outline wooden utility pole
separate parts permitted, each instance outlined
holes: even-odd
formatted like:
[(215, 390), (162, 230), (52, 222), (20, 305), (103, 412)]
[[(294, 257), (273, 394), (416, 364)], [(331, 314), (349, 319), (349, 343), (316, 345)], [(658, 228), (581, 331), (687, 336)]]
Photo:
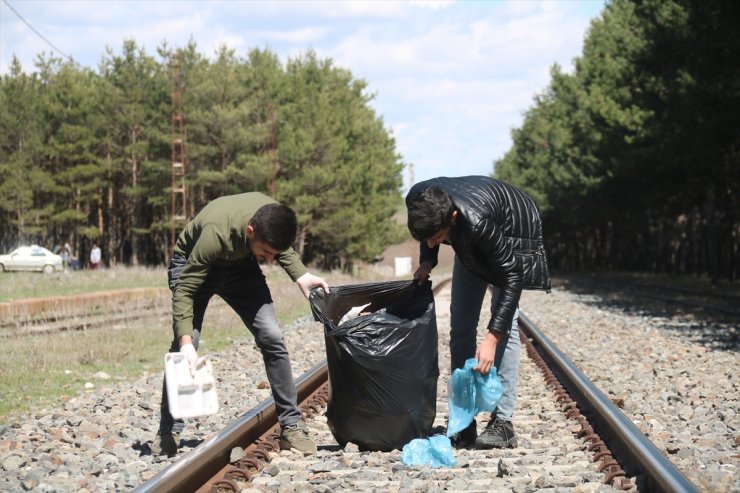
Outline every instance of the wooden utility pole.
[(186, 162), (185, 153), (185, 135), (182, 97), (184, 82), (179, 56), (175, 55), (171, 61), (171, 69), (173, 86), (171, 95), (173, 107), (172, 120), (172, 154), (171, 173), (172, 183), (171, 190), (172, 200), (170, 246), (170, 257), (173, 252), (178, 232), (187, 220), (185, 169)]
[(273, 105), (268, 103), (268, 126), (269, 124), (266, 146), (266, 152), (268, 161), (267, 166), (267, 187), (268, 195), (274, 198), (277, 198), (277, 176), (280, 168), (277, 158), (276, 131), (276, 117)]

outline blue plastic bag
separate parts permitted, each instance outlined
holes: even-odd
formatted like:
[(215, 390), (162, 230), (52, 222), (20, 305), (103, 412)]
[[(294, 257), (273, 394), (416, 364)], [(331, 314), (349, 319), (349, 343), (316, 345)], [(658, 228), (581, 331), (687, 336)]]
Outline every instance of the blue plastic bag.
[(453, 455), (451, 443), (449, 438), (443, 435), (435, 435), (425, 439), (414, 439), (402, 447), (401, 459), (403, 464), (411, 466), (429, 465), (435, 468), (442, 467), (453, 467), (457, 464)]
[(487, 376), (472, 370), (477, 363), (476, 358), (469, 358), (463, 368), (454, 370), (448, 383), (448, 408), (449, 416), (447, 432), (448, 437), (466, 428), (473, 420), (476, 415), (481, 412), (492, 412), (496, 407), (503, 393), (503, 389), (495, 368), (491, 368)]

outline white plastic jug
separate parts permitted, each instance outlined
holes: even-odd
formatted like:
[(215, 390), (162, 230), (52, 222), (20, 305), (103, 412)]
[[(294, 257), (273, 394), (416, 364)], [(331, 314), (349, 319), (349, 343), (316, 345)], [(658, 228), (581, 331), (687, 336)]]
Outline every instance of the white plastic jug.
[(216, 413), (220, 407), (216, 393), (216, 384), (211, 363), (208, 356), (199, 358), (196, 367), (195, 377), (191, 375), (188, 361), (182, 353), (167, 353), (164, 358), (167, 393), (170, 413), (176, 419), (192, 418)]

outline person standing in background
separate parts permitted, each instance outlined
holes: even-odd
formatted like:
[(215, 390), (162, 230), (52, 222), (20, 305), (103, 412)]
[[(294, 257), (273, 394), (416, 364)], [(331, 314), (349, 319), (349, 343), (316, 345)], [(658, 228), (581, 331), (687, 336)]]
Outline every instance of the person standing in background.
[(63, 267), (65, 271), (70, 267), (71, 255), (71, 247), (69, 243), (65, 243), (61, 250), (61, 254), (63, 262)]
[(93, 243), (93, 246), (90, 252), (90, 270), (96, 270), (100, 267), (101, 261), (101, 251), (97, 243)]

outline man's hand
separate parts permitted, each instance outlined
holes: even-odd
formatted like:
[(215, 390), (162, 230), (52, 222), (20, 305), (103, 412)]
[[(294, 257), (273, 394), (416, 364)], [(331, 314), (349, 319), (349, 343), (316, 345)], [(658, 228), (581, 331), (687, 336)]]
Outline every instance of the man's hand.
[(316, 287), (322, 287), (325, 293), (329, 295), (329, 287), (327, 283), (321, 278), (312, 274), (307, 272), (296, 280), (296, 282), (301, 290), (305, 297), (308, 298), (312, 289)]
[(493, 365), (498, 341), (500, 336), (491, 332), (488, 332), (484, 339), (478, 347), (475, 356), (478, 364), (472, 370), (477, 371), (484, 375), (488, 374)]
[(196, 372), (198, 357), (196, 349), (192, 343), (188, 342), (180, 346), (180, 352), (184, 355), (188, 362), (191, 375), (194, 377)]
[(429, 279), (431, 272), (433, 268), (433, 262), (429, 261), (425, 261), (420, 264), (418, 268), (414, 274), (413, 279), (417, 281), (420, 286)]

